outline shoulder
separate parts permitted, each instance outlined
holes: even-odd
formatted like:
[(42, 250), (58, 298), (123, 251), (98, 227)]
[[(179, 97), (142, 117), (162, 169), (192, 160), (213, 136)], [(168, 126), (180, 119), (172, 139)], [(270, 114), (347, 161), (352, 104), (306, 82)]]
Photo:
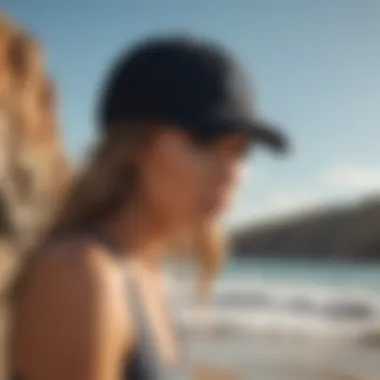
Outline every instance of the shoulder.
[(79, 323), (84, 320), (91, 321), (102, 315), (102, 320), (112, 322), (125, 317), (126, 310), (124, 302), (125, 293), (120, 269), (105, 250), (83, 239), (74, 239), (55, 243), (42, 252), (38, 252), (30, 268), (24, 267), (24, 274), (21, 273), (20, 284), (17, 294), (15, 311), (19, 311), (23, 317), (35, 315), (39, 321), (52, 318), (63, 313)]
[(121, 350), (127, 343), (131, 330), (122, 300), (123, 294), (117, 266), (101, 248), (87, 241), (80, 239), (60, 242), (52, 245), (45, 251), (40, 253), (27, 280), (23, 285), (16, 304), (16, 319), (15, 340), (19, 361), (32, 371), (41, 371), (34, 367), (34, 363), (50, 362), (48, 369), (45, 364), (44, 370), (55, 374), (57, 367), (67, 366), (66, 378), (73, 378), (72, 373), (80, 373), (82, 378), (88, 378), (83, 375), (89, 371), (102, 371), (111, 363), (115, 367)]
[(35, 257), (30, 261), (31, 264), (26, 263), (24, 269), (25, 275), (28, 281), (24, 281), (23, 293), (30, 288), (39, 287), (41, 286), (40, 290), (44, 293), (67, 290), (75, 288), (76, 290), (75, 294), (81, 295), (82, 291), (100, 293), (109, 292), (117, 289), (118, 285), (118, 269), (115, 263), (104, 250), (88, 241), (84, 239), (79, 238), (55, 242), (42, 251), (36, 253)]

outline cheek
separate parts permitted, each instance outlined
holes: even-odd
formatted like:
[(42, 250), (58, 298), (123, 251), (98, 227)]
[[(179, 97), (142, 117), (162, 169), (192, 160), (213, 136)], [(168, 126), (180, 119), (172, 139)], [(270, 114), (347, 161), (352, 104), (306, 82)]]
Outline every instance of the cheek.
[(156, 206), (160, 207), (164, 212), (185, 218), (195, 211), (200, 200), (207, 175), (207, 170), (201, 155), (193, 150), (186, 147), (182, 147), (177, 149), (166, 150), (164, 154), (160, 154), (152, 158), (145, 176), (145, 183), (144, 187), (148, 191), (150, 199), (154, 201)]
[(232, 176), (231, 181), (229, 185), (230, 198), (234, 198), (236, 194), (238, 189), (242, 184), (245, 180), (246, 177), (250, 177), (251, 175), (247, 166), (243, 164), (237, 164), (237, 165), (234, 171), (234, 175)]
[(243, 165), (238, 163), (233, 171), (233, 173), (230, 184), (230, 188), (232, 191), (236, 191), (237, 187), (244, 181), (244, 178), (250, 175), (249, 170), (246, 165)]

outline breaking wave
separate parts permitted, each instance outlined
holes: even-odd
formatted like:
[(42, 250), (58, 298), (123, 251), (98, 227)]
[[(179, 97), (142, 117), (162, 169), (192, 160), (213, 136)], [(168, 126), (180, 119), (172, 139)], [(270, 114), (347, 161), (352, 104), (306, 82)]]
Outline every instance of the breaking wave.
[(348, 337), (359, 336), (375, 328), (380, 328), (380, 295), (375, 291), (344, 288), (325, 287), (318, 285), (307, 284), (269, 283), (257, 283), (249, 280), (223, 279), (216, 285), (212, 299), (208, 305), (201, 308), (195, 307), (191, 300), (191, 286), (184, 286), (180, 289), (172, 287), (172, 303), (175, 315), (179, 324), (186, 329), (199, 330), (207, 327), (212, 330), (236, 332), (302, 336), (319, 338)]

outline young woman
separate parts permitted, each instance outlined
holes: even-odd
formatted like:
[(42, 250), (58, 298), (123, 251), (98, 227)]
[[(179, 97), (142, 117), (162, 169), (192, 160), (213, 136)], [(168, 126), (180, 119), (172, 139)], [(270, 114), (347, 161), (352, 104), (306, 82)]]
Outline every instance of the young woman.
[[(278, 151), (284, 149), (284, 139), (280, 134), (258, 119), (251, 109), (251, 101), (246, 83), (235, 62), (219, 47), (195, 39), (163, 38), (146, 41), (120, 56), (108, 76), (101, 95), (98, 115), (100, 142), (89, 162), (74, 184), (56, 222), (45, 241), (37, 250), (21, 274), (14, 292), (12, 350), (13, 380), (106, 380), (122, 378), (133, 380), (167, 378), (169, 372), (180, 360), (180, 353), (164, 300), (162, 281), (162, 267), (172, 241), (198, 230), (204, 232), (214, 225), (227, 206), (238, 182), (240, 165), (254, 144), (261, 142)], [(216, 259), (199, 258), (211, 266)]]

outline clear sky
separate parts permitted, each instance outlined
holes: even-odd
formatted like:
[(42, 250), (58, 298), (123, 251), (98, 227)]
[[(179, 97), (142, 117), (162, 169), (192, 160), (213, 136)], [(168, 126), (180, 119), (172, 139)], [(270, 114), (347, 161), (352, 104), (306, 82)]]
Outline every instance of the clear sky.
[(57, 82), (60, 93), (62, 123), (67, 152), (74, 161), (82, 157), (94, 134), (92, 115), (95, 107), (96, 89), (104, 69), (120, 48), (133, 42), (138, 38), (162, 32), (180, 31), (215, 39), (225, 44), (237, 54), (253, 78), (258, 92), (259, 104), (263, 114), (282, 123), (293, 138), (294, 152), (286, 161), (277, 160), (261, 151), (254, 154), (231, 218), (233, 222), (238, 222), (354, 197), (380, 190), (380, 1), (376, 0), (105, 0), (0, 0), (0, 9), (8, 13), (34, 32), (46, 46), (50, 69)]

